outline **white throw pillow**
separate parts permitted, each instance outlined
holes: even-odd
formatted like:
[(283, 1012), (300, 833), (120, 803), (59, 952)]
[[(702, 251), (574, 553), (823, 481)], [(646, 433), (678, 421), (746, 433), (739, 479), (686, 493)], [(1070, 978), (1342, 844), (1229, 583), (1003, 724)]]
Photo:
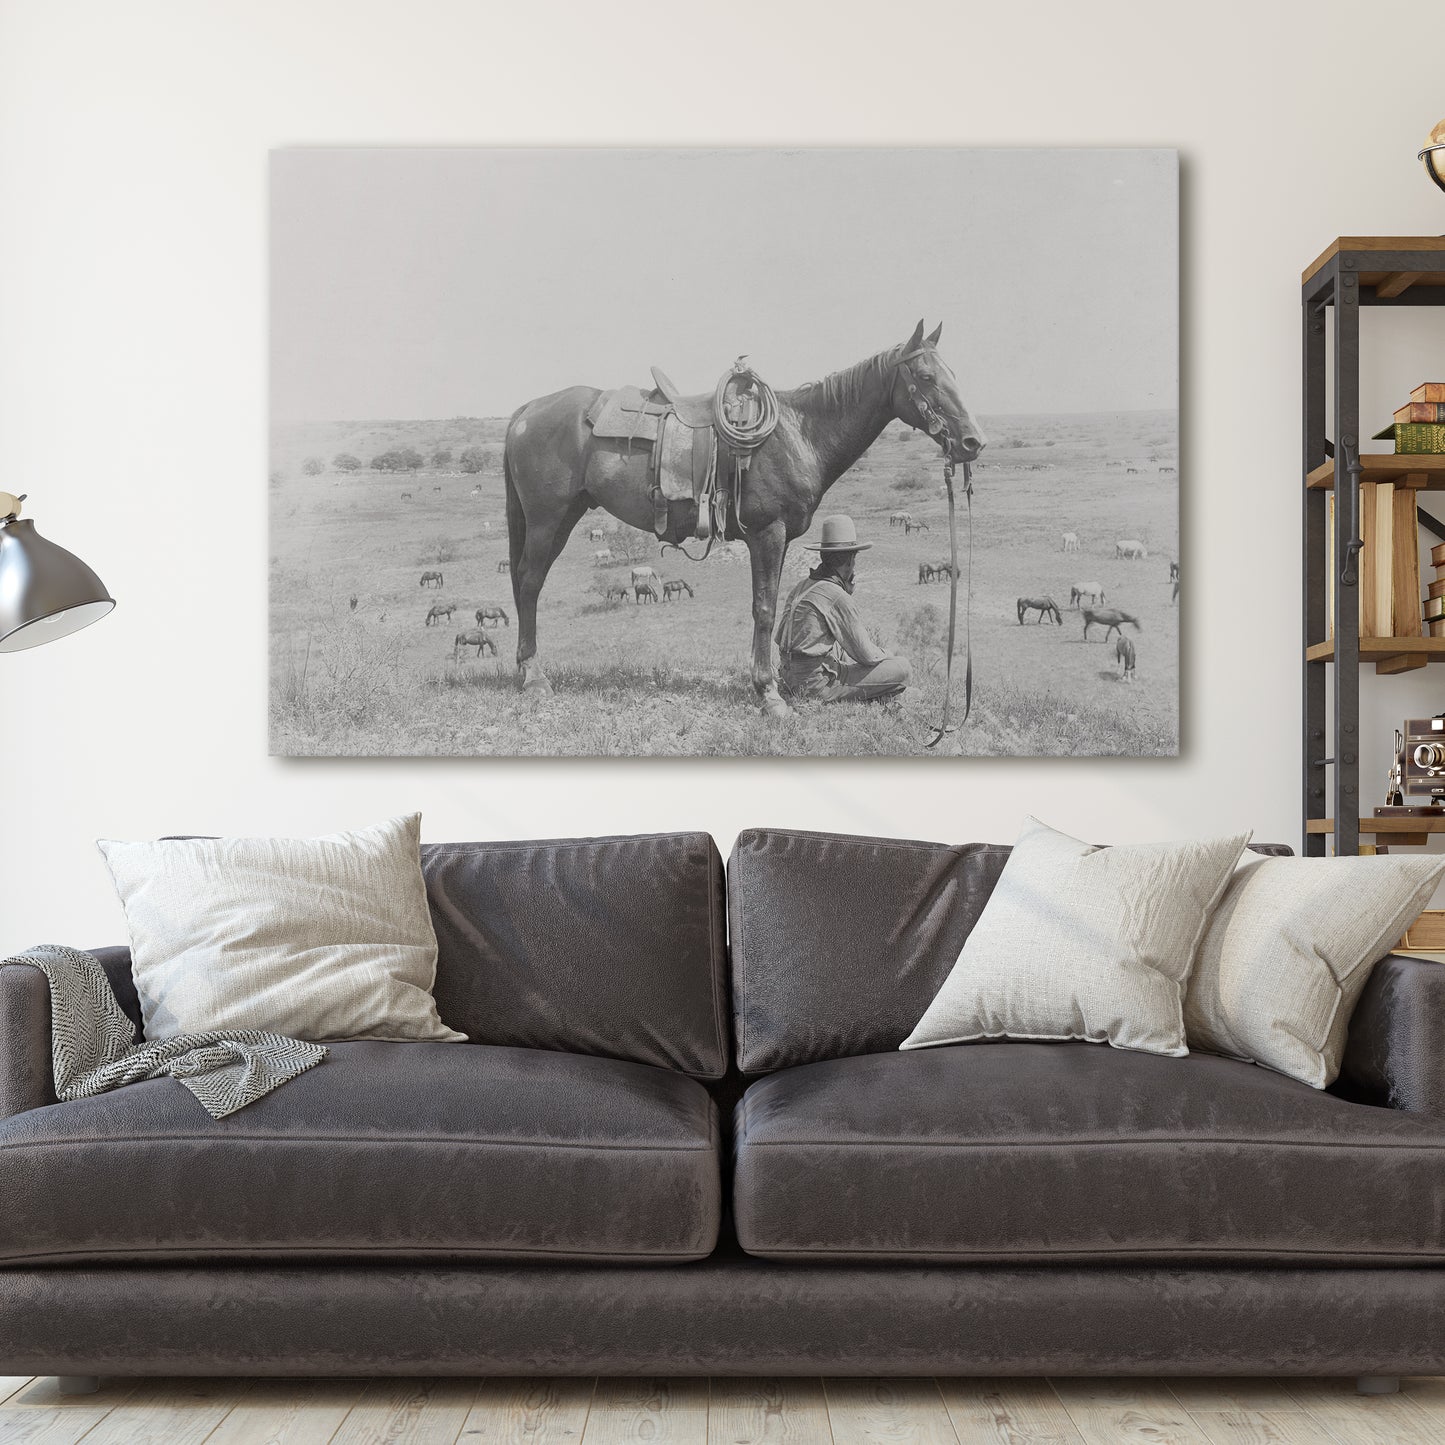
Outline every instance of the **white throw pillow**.
[(1183, 988), (1211, 911), (1226, 887), (1249, 834), (1201, 841), (1095, 847), (1053, 830), (1030, 817), (954, 967), (903, 1049), (1001, 1038), (1106, 1042), (1115, 1047), (1173, 1056), (1187, 1055), (1183, 1017)]
[(1357, 858), (1259, 858), (1241, 864), (1212, 917), (1201, 945), (1186, 996), (1186, 1031), (1191, 1047), (1254, 1061), (1322, 1090), (1338, 1076), (1350, 1019), (1372, 969), (1426, 905), (1445, 868), (1445, 857), (1395, 855)]
[(411, 815), (353, 832), (308, 839), (270, 838), (171, 839), (152, 842), (99, 841), (126, 916), (146, 1039), (153, 1041), (200, 1031), (255, 1029), (307, 1040), (359, 1039), (465, 1041), (440, 1022), (433, 996), (437, 951), (419, 856), (420, 815)]

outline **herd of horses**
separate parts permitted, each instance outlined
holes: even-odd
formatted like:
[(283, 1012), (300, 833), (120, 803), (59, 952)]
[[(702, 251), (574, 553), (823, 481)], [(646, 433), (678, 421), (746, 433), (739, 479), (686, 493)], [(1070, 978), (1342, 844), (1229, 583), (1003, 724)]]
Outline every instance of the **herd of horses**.
[[(1103, 585), (1096, 581), (1075, 582), (1070, 589), (1069, 610), (1077, 611), (1083, 620), (1083, 638), (1087, 642), (1092, 627), (1103, 627), (1105, 644), (1117, 633), (1115, 655), (1121, 681), (1128, 682), (1136, 680), (1136, 646), (1123, 632), (1124, 627), (1132, 627), (1136, 633), (1142, 630), (1138, 617), (1119, 608), (1102, 606), (1108, 601)], [(1050, 595), (1036, 597), (1019, 597), (1016, 602), (1017, 622), (1022, 626), (1030, 615), (1036, 613), (1038, 626), (1047, 619), (1057, 626), (1063, 625), (1063, 611)], [(1147, 544), (1137, 539), (1129, 538), (1115, 541), (1114, 560), (1141, 561), (1148, 558)], [(1180, 565), (1177, 559), (1169, 562), (1169, 581), (1172, 587), (1171, 605), (1179, 599)], [(1061, 550), (1066, 554), (1078, 553), (1080, 549), (1078, 533), (1063, 532)]]
[(604, 590), (604, 600), (608, 602), (633, 600), (638, 605), (681, 599), (684, 591), (689, 599), (695, 598), (694, 587), (688, 582), (679, 578), (664, 579), (652, 566), (633, 566), (627, 583), (617, 582), (608, 584)]

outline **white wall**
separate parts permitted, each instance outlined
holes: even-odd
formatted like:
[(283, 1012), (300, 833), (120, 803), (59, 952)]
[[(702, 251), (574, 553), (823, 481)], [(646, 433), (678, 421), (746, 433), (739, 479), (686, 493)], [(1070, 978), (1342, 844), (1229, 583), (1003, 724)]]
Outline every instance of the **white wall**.
[[(1427, 185), (1413, 154), (1445, 107), (1436, 44), (1400, 42), (1420, 8), (1321, 0), (1192, 6), (1059, 0), (962, 6), (955, 0), (731, 0), (632, 7), (424, 0), (0, 0), (0, 486), (29, 493), (41, 529), (94, 564), (121, 603), (110, 620), (58, 644), (0, 659), (0, 948), (48, 939), (87, 945), (120, 937), (119, 917), (91, 839), (178, 831), (321, 832), (420, 807), (430, 839), (707, 827), (726, 850), (740, 827), (768, 823), (956, 840), (1011, 838), (1026, 810), (1101, 841), (1240, 828), (1297, 844), (1299, 273), (1337, 233), (1432, 234), (1445, 229), (1445, 197)], [(1186, 577), (1183, 756), (1155, 761), (311, 762), (266, 757), (265, 184), (267, 148), (283, 143), (777, 143), (1177, 145), (1184, 155), (1183, 474)], [(1415, 381), (1445, 377), (1445, 321), (1422, 313), (1370, 317), (1366, 416), (1383, 418)], [(1393, 719), (1442, 708), (1445, 669), (1369, 683), (1366, 784), (1383, 772)], [(898, 230), (928, 223), (928, 196)]]

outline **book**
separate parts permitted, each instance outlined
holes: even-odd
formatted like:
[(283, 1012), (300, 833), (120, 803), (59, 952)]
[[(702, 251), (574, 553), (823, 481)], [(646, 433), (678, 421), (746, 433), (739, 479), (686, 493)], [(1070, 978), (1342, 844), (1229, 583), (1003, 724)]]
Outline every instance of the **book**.
[(1396, 422), (1372, 435), (1374, 439), (1393, 440), (1395, 454), (1445, 454), (1445, 424), (1409, 423)]
[(1412, 402), (1392, 413), (1395, 423), (1445, 423), (1445, 402)]
[(1422, 403), (1431, 402), (1440, 403), (1445, 402), (1445, 382), (1427, 382), (1416, 386), (1410, 393), (1411, 401)]
[(1445, 619), (1432, 619), (1428, 624), (1428, 635), (1433, 637), (1438, 636), (1445, 636)]
[(1423, 602), (1422, 611), (1422, 616), (1425, 621), (1440, 619), (1445, 619), (1445, 597), (1426, 597)]
[(1437, 568), (1445, 564), (1445, 543), (1439, 543), (1431, 547), (1430, 557), (1431, 563)]
[(1376, 493), (1379, 484), (1361, 482), (1359, 486), (1360, 537), (1364, 544), (1358, 556), (1357, 573), (1358, 579), (1357, 590), (1359, 602), (1359, 636), (1376, 637), (1381, 635), (1378, 622), (1378, 597), (1376, 569), (1378, 555), (1374, 540), (1374, 529), (1378, 519)]
[(1412, 488), (1392, 487), (1392, 496), (1391, 610), (1393, 636), (1422, 636), (1423, 628), (1419, 604), (1422, 581), (1420, 572), (1416, 493)]
[(1427, 909), (1408, 927), (1400, 942), (1400, 947), (1423, 952), (1445, 950), (1445, 911)]
[[(1394, 565), (1395, 557), (1394, 534), (1394, 483), (1375, 483), (1375, 524), (1373, 537), (1375, 602), (1374, 607), (1374, 629), (1362, 632), (1364, 636), (1382, 637), (1394, 635)], [(1418, 586), (1411, 588), (1411, 596), (1418, 591)], [(1416, 611), (1411, 600), (1410, 611)]]
[(1431, 598), (1437, 598), (1445, 595), (1445, 579), (1439, 579), (1428, 584), (1428, 596)]

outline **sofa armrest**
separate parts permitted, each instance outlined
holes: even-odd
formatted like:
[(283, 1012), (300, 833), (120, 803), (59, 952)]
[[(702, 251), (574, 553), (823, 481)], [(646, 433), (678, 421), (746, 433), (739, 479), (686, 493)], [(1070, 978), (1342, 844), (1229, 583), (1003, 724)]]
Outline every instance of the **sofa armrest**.
[(1375, 967), (1352, 1017), (1339, 1081), (1351, 1095), (1367, 1102), (1404, 1110), (1445, 1115), (1445, 965), (1433, 961), (1390, 954)]
[(0, 966), (0, 1120), (55, 1102), (51, 1055), (50, 999), (48, 981), (39, 968), (25, 965)]

